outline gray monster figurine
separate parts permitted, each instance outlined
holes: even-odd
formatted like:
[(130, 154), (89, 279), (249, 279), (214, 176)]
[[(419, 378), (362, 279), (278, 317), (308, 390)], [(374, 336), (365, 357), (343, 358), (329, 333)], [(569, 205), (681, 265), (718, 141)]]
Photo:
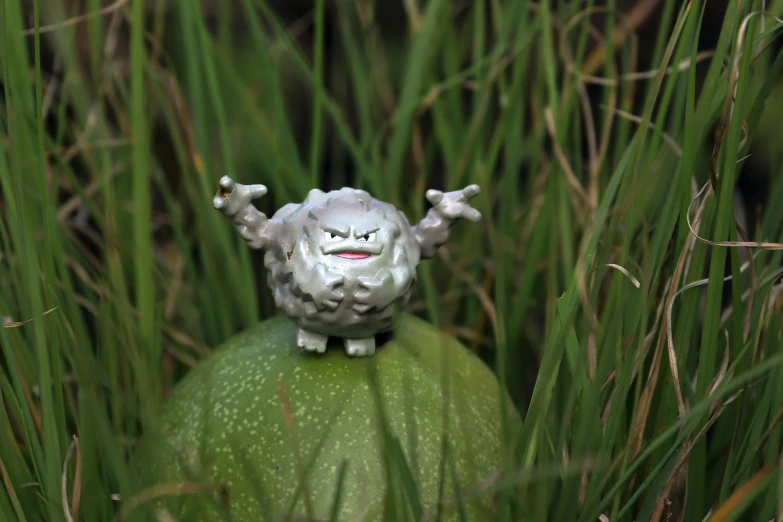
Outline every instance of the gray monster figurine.
[(426, 197), (433, 206), (418, 225), (411, 227), (405, 215), (391, 204), (375, 200), (367, 191), (344, 188), (326, 193), (317, 189), (311, 190), (303, 203), (284, 205), (269, 219), (250, 202), (268, 193), (264, 185), (242, 185), (224, 175), (212, 204), (230, 220), (251, 249), (264, 249), (264, 264), (268, 271), (267, 284), (273, 292), (276, 305), (297, 324), (297, 345), (307, 350), (324, 353), (329, 336), (343, 338), (347, 354), (354, 356), (368, 356), (375, 353), (375, 335), (392, 329), (403, 308), (409, 302), (419, 260), (434, 257), (438, 248), (448, 240), (451, 226), (461, 217), (477, 223), (482, 216), (468, 201), (481, 192), (479, 186), (471, 185), (460, 191), (444, 193), (434, 190), (427, 191)]

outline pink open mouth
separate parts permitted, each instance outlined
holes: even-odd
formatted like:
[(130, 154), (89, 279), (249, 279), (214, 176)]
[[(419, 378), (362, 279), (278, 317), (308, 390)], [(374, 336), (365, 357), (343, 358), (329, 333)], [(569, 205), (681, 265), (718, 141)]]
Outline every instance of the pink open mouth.
[(355, 260), (358, 259), (365, 259), (371, 256), (365, 253), (355, 252), (340, 252), (335, 255), (343, 258)]

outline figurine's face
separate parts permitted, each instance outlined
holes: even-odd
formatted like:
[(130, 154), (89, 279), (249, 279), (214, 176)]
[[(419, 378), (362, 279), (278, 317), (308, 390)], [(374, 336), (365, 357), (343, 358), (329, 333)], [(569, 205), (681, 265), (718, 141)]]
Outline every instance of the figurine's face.
[(378, 210), (367, 211), (360, 208), (338, 208), (329, 208), (318, 215), (318, 220), (309, 224), (308, 234), (313, 242), (316, 250), (330, 266), (340, 266), (346, 269), (354, 268), (358, 270), (365, 266), (383, 263), (388, 254), (392, 249), (394, 241), (399, 235), (399, 228), (397, 224), (385, 218), (382, 211)]

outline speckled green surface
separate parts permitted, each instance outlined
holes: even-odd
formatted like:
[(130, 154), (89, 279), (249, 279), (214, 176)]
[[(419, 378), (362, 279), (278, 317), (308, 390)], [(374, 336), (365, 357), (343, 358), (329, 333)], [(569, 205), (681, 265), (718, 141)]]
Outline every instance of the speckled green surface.
[[(398, 439), (413, 470), (425, 510), (438, 496), (443, 411), (443, 360), (449, 369), (450, 436), (451, 452), (461, 489), (472, 489), (503, 464), (499, 391), (495, 376), (481, 361), (452, 338), (442, 336), (432, 325), (405, 315), (393, 338), (371, 358), (349, 358), (335, 341), (325, 355), (302, 353), (295, 347), (295, 327), (288, 319), (275, 317), (234, 337), (188, 374), (169, 396), (162, 411), (162, 434), (149, 435), (143, 442), (140, 463), (156, 483), (183, 481), (181, 462), (197, 471), (200, 482), (220, 481), (228, 488), (232, 521), (255, 521), (287, 512), (299, 482), (294, 447), (278, 394), (278, 381), (282, 382), (290, 401), (302, 461), (307, 464), (323, 439), (323, 444), (306, 478), (315, 518), (328, 520), (341, 460), (349, 459), (339, 520), (380, 520), (386, 475), (380, 449), (381, 440), (368, 365), (375, 364), (389, 428)], [(166, 507), (185, 520), (222, 520), (212, 509), (216, 497), (193, 495), (170, 499)], [(301, 495), (294, 512), (306, 514)], [(451, 480), (447, 480), (446, 496), (453, 495)], [(481, 516), (469, 506), (476, 520)]]

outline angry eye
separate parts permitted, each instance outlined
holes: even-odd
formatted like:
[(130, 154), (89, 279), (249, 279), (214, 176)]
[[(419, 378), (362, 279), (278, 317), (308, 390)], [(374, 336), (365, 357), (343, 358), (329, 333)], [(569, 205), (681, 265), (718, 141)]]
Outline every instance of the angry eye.
[(325, 231), (324, 232), (324, 240), (329, 243), (338, 242), (343, 240), (344, 238), (338, 235), (331, 232)]
[(377, 233), (373, 232), (357, 238), (358, 243), (359, 242), (374, 242), (376, 237), (376, 234)]

